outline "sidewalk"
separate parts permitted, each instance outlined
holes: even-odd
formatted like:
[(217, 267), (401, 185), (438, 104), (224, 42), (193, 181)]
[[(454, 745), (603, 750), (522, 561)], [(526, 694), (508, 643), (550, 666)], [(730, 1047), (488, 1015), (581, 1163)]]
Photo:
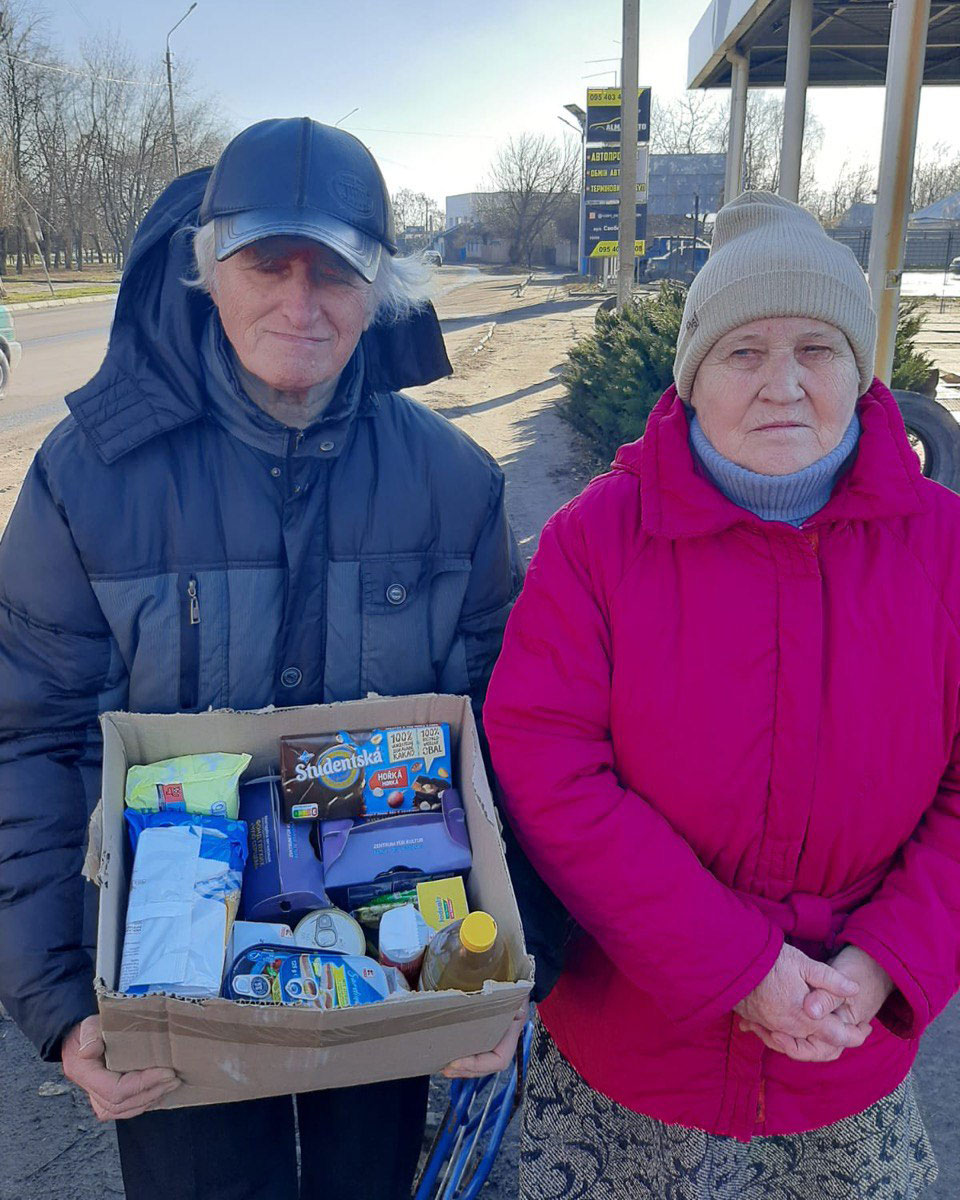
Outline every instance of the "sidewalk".
[(931, 302), (923, 325), (915, 340), (916, 347), (929, 355), (940, 372), (940, 379), (937, 390), (937, 400), (960, 420), (960, 310), (954, 301), (943, 314), (938, 311), (939, 306), (935, 300)]

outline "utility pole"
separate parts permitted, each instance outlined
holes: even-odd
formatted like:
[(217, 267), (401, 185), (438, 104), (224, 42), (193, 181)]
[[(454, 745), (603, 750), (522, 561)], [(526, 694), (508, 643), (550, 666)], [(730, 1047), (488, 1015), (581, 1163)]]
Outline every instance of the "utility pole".
[(640, 0), (622, 0), (621, 130), (620, 151), (620, 194), (617, 305), (620, 310), (631, 301), (635, 262), (637, 179), (639, 52), (639, 12)]
[(180, 175), (180, 166), (178, 146), (175, 125), (174, 100), (172, 81), (172, 74), (170, 44), (170, 36), (197, 6), (197, 0), (195, 0), (166, 36), (166, 52), (165, 57), (168, 88), (168, 95), (171, 139), (174, 162), (174, 171), (175, 177)]
[(579, 215), (577, 257), (578, 274), (584, 276), (590, 273), (589, 259), (584, 256), (584, 236), (586, 189), (586, 111), (576, 104), (568, 104), (563, 107), (575, 118), (578, 124), (576, 127), (562, 117), (557, 118), (577, 132), (580, 138), (580, 159), (581, 171), (579, 205)]

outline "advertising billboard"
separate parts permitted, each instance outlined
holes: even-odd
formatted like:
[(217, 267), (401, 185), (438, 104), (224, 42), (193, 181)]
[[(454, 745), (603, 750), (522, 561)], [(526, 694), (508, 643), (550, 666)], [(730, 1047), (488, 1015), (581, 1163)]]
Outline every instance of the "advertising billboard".
[[(610, 143), (619, 144), (621, 132), (621, 98), (622, 92), (620, 88), (592, 88), (587, 90), (587, 101), (585, 131), (587, 145), (597, 143)], [(651, 87), (641, 87), (638, 91), (638, 143), (649, 142), (651, 99)]]
[[(617, 256), (619, 241), (619, 205), (616, 201), (592, 204), (588, 201), (585, 210), (584, 233), (585, 240), (584, 257), (595, 259)], [(646, 214), (647, 210), (646, 204), (638, 204), (636, 211), (636, 231), (635, 256), (642, 257), (645, 253)]]
[[(619, 198), (621, 152), (619, 146), (587, 146), (585, 154), (584, 185), (587, 202)], [(637, 192), (638, 202), (645, 202), (647, 197), (649, 169), (649, 149), (647, 145), (637, 145)]]

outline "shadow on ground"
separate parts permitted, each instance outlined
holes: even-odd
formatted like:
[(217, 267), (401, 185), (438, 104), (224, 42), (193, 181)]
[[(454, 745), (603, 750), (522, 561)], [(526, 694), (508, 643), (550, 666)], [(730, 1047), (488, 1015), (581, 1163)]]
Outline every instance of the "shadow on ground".
[(596, 298), (574, 298), (560, 301), (547, 301), (503, 312), (499, 311), (478, 315), (470, 315), (439, 319), (444, 333), (452, 332), (492, 322), (502, 325), (575, 310), (597, 304)]
[(501, 396), (492, 398), (469, 405), (464, 405), (436, 409), (449, 419), (468, 415), (477, 415), (507, 405), (555, 386), (557, 381), (554, 377)]

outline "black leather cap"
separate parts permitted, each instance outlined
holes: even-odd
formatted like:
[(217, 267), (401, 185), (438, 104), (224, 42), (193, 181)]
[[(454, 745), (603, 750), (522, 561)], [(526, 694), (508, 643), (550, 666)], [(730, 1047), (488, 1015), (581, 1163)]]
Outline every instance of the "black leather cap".
[(250, 243), (272, 236), (305, 236), (328, 246), (371, 282), (376, 276), (381, 250), (397, 253), (393, 217), (387, 186), (372, 155), (358, 139), (345, 131), (305, 118), (263, 120), (242, 131), (225, 147), (209, 179), (199, 213), (200, 224), (216, 220), (216, 256), (221, 261)]

